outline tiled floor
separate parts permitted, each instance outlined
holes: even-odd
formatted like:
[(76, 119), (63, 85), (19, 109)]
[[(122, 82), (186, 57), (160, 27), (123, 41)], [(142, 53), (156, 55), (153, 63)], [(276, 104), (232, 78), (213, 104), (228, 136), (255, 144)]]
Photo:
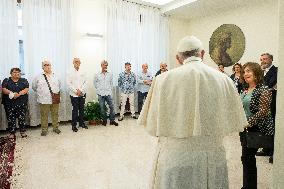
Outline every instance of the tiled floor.
[[(107, 125), (107, 127), (99, 126), (89, 126), (88, 130), (79, 129), (78, 133), (72, 133), (70, 125), (66, 124), (61, 126), (62, 133), (57, 135), (50, 130), (49, 134), (45, 137), (40, 137), (40, 128), (28, 130), (28, 138), (24, 139), (19, 138), (17, 144), (13, 188), (26, 189), (147, 189), (151, 172), (157, 139), (149, 136), (141, 127), (136, 125), (136, 120), (126, 118), (121, 122), (119, 127)], [(241, 151), (238, 135), (239, 134), (235, 133), (230, 136), (226, 137), (224, 141), (227, 152), (230, 186), (231, 189), (240, 189), (242, 181), (242, 167), (240, 159)], [(258, 167), (258, 189), (269, 189), (271, 184), (272, 165), (268, 163), (268, 157), (261, 157), (257, 159)]]

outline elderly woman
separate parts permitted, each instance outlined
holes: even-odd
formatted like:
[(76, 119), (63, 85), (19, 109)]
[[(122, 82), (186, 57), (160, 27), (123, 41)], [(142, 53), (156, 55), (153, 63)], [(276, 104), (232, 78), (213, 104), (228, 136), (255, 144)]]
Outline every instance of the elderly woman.
[(48, 133), (48, 117), (50, 110), (51, 112), (53, 131), (54, 132), (58, 134), (61, 132), (58, 128), (58, 117), (59, 103), (53, 103), (52, 98), (52, 93), (55, 94), (59, 94), (60, 90), (60, 81), (52, 71), (51, 67), (51, 63), (47, 60), (46, 60), (42, 62), (42, 68), (44, 72), (43, 73), (38, 75), (34, 80), (32, 86), (33, 90), (36, 92), (37, 96), (37, 103), (38, 101), (40, 107), (41, 123), (41, 130), (42, 128), (41, 136), (46, 136)]
[(10, 136), (13, 137), (16, 132), (16, 120), (18, 117), (18, 123), (20, 131), (21, 137), (27, 137), (26, 133), (25, 132), (25, 119), (27, 110), (28, 96), (29, 85), (28, 81), (24, 78), (21, 78), (21, 70), (18, 68), (12, 68), (10, 72), (11, 76), (12, 77), (6, 78), (4, 79), (2, 85), (3, 98), (2, 101), (5, 110), (8, 123), (8, 129), (10, 133)]
[(240, 81), (242, 66), (240, 63), (236, 63), (234, 64), (232, 69), (233, 73), (230, 77), (234, 82), (235, 85), (237, 89), (239, 94), (240, 94), (243, 89), (242, 83)]
[[(243, 65), (243, 69), (244, 71), (242, 79), (248, 85), (245, 89), (241, 94), (243, 105), (245, 112), (249, 125), (247, 126), (248, 132), (261, 132), (267, 135), (274, 135), (274, 126), (273, 121), (270, 110), (271, 96), (272, 94), (268, 87), (263, 84), (263, 72), (260, 65), (252, 62), (249, 62)], [(242, 148), (242, 153), (243, 175), (243, 185), (242, 189), (257, 189), (257, 173), (256, 160), (255, 156), (258, 149), (256, 148), (249, 148), (244, 145)]]

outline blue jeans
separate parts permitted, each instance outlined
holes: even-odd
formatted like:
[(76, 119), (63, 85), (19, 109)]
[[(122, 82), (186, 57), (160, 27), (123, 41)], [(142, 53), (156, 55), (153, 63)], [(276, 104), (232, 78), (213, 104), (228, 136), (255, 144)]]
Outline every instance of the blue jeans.
[(114, 106), (112, 97), (110, 95), (106, 96), (102, 96), (98, 95), (98, 99), (102, 113), (102, 117), (105, 122), (107, 119), (106, 111), (105, 106), (106, 102), (108, 105), (110, 110), (110, 114), (109, 117), (110, 121), (114, 121), (115, 119)]

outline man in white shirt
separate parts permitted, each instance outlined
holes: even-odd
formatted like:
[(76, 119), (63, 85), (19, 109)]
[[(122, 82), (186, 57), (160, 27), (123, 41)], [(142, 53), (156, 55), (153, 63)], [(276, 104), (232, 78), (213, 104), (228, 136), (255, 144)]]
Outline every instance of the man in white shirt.
[(148, 70), (148, 64), (143, 64), (142, 67), (142, 71), (138, 76), (138, 90), (137, 88), (138, 94), (138, 113), (140, 113), (142, 109), (143, 103), (146, 98), (151, 85), (152, 81), (153, 78), (151, 73)]
[(46, 60), (45, 59), (42, 63), (42, 68), (44, 72), (44, 73), (38, 75), (34, 80), (32, 84), (32, 89), (36, 92), (37, 96), (37, 103), (38, 101), (40, 107), (41, 121), (41, 127), (42, 129), (41, 136), (46, 136), (48, 132), (48, 116), (50, 110), (51, 112), (53, 131), (54, 132), (58, 134), (61, 132), (58, 128), (58, 114), (59, 104), (53, 104), (52, 102), (52, 98), (51, 93), (57, 94), (60, 93), (60, 82), (59, 80), (54, 73), (52, 73), (51, 65), (50, 61)]
[(78, 121), (79, 123), (79, 127), (81, 127), (87, 129), (89, 128), (84, 124), (84, 107), (86, 95), (86, 80), (84, 76), (80, 71), (79, 69), (80, 69), (81, 62), (79, 58), (74, 58), (73, 61), (73, 66), (74, 66), (67, 75), (67, 84), (69, 88), (69, 92), (71, 100), (72, 107), (72, 128), (73, 132), (77, 132), (78, 130), (76, 126)]
[(106, 102), (108, 104), (110, 111), (109, 117), (110, 121), (110, 125), (113, 125), (118, 126), (118, 124), (119, 123), (115, 122), (115, 116), (113, 100), (111, 94), (112, 96), (113, 81), (112, 74), (107, 71), (108, 63), (107, 61), (103, 60), (101, 63), (101, 72), (95, 75), (94, 82), (95, 87), (97, 95), (98, 95), (98, 99), (102, 113), (103, 118), (103, 122), (102, 125), (105, 126), (106, 126), (107, 122), (107, 118), (105, 106)]

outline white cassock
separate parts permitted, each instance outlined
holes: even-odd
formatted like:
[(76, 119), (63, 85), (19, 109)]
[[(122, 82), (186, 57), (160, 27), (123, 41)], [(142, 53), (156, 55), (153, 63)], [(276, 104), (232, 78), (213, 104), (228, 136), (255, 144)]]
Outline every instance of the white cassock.
[(148, 133), (153, 136), (159, 137), (159, 142), (153, 174), (153, 180), (151, 188), (160, 189), (228, 189), (228, 183), (227, 163), (224, 148), (222, 143), (223, 137), (233, 132), (242, 131), (244, 127), (247, 123), (242, 104), (232, 80), (224, 74), (204, 64), (200, 58), (196, 57), (190, 57), (184, 61), (184, 65), (162, 74), (157, 77), (153, 82), (138, 120), (138, 125), (143, 125)]

